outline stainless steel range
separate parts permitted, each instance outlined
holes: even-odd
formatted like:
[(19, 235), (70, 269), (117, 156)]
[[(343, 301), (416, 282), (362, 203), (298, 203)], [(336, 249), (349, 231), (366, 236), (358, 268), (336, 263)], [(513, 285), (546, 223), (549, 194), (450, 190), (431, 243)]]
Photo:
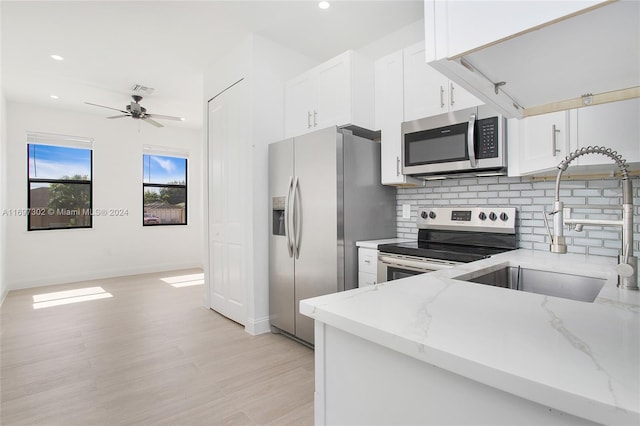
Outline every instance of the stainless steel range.
[(377, 283), (389, 281), (474, 261), (517, 248), (515, 229), (516, 208), (508, 207), (432, 207), (419, 209), (417, 222), (418, 230), (418, 241), (379, 245)]

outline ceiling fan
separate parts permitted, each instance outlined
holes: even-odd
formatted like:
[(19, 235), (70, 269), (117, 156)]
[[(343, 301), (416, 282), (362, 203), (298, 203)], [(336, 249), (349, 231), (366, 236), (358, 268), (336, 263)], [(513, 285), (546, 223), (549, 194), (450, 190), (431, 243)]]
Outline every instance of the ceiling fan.
[(142, 106), (138, 103), (144, 98), (138, 95), (132, 95), (133, 100), (130, 104), (126, 106), (126, 110), (119, 109), (96, 104), (85, 102), (85, 104), (115, 110), (121, 112), (122, 115), (111, 116), (106, 118), (111, 119), (126, 117), (131, 117), (134, 119), (140, 119), (157, 127), (165, 127), (154, 119), (184, 121), (184, 118), (172, 116), (153, 114), (147, 113), (147, 109)]

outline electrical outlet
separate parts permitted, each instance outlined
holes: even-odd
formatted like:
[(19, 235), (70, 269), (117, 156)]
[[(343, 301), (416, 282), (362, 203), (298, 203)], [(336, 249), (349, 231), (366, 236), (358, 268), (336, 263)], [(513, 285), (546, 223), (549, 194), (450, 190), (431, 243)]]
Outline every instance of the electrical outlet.
[(411, 212), (410, 206), (411, 208), (410, 204), (403, 204), (402, 207), (402, 218), (405, 219), (410, 219), (410, 210)]

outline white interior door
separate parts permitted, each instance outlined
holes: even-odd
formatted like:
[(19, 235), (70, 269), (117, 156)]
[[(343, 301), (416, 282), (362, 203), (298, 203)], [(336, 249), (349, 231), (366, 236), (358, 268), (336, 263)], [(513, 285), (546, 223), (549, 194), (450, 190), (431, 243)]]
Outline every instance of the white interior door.
[(240, 82), (210, 101), (208, 107), (208, 160), (209, 178), (208, 193), (209, 219), (208, 262), (211, 308), (233, 320), (244, 325), (246, 321), (245, 255), (246, 249), (245, 235), (246, 211), (245, 189), (248, 184), (246, 169), (240, 164), (246, 164), (247, 154), (243, 152), (246, 145), (241, 114), (244, 83)]

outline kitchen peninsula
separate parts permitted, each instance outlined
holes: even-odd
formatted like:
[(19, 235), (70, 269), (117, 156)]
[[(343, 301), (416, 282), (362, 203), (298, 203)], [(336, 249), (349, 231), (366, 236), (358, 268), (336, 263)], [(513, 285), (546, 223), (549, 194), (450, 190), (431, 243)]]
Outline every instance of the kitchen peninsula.
[[(316, 424), (534, 424), (640, 424), (640, 292), (619, 290), (616, 286), (615, 261), (610, 258), (569, 254), (562, 255), (521, 249), (452, 268), (344, 292), (301, 301), (300, 311), (315, 320), (316, 374), (315, 410)], [(551, 271), (555, 273), (597, 277), (605, 283), (593, 302), (584, 302), (473, 283), (462, 280), (501, 265)]]

